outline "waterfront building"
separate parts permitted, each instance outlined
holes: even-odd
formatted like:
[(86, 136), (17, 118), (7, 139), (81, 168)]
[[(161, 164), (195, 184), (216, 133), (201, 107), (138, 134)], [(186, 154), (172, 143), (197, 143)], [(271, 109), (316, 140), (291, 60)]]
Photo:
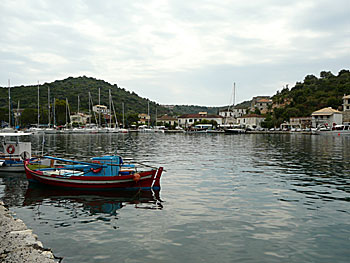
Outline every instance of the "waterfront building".
[(233, 125), (237, 123), (237, 118), (242, 116), (246, 114), (247, 113), (247, 109), (243, 108), (234, 108), (230, 109), (224, 110), (219, 111), (219, 116), (222, 116), (223, 118), (223, 123), (226, 125)]
[(340, 125), (343, 124), (343, 116), (342, 112), (339, 111), (331, 108), (332, 107), (327, 107), (322, 109), (321, 109), (312, 113), (312, 127), (316, 128), (320, 126), (332, 127), (336, 125)]
[(201, 122), (203, 120), (211, 121), (215, 121), (218, 125), (222, 125), (223, 123), (223, 117), (219, 115), (208, 115), (207, 112), (200, 112), (197, 114), (185, 114), (178, 117), (178, 123), (180, 127), (185, 127), (185, 128), (189, 127), (193, 125), (197, 122)]
[(281, 125), (281, 129), (285, 129), (300, 128), (300, 129), (311, 128), (312, 124), (312, 117), (290, 117), (289, 122), (282, 123)]
[(160, 123), (167, 124), (173, 126), (177, 125), (178, 120), (177, 118), (166, 115), (164, 115), (159, 118), (157, 118), (157, 122), (162, 122)]
[(257, 128), (261, 128), (261, 124), (265, 119), (266, 118), (262, 116), (257, 114), (248, 114), (237, 118), (237, 120), (238, 124), (247, 127), (245, 128), (250, 128), (254, 129)]
[(350, 125), (350, 95), (344, 95), (343, 100), (343, 123), (349, 125)]

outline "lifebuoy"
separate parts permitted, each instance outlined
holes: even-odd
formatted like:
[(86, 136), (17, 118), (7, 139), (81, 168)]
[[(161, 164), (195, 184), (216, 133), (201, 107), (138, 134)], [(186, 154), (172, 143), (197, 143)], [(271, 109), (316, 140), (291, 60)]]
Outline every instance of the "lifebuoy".
[(6, 149), (9, 154), (13, 154), (15, 151), (15, 146), (11, 144), (6, 148), (8, 149)]

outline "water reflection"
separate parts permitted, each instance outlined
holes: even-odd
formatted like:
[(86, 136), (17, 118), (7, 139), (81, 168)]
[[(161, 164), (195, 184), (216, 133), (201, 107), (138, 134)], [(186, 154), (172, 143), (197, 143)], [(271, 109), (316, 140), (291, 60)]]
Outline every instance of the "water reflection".
[[(87, 157), (105, 154), (116, 150), (125, 157), (132, 157), (137, 161), (166, 167), (167, 173), (162, 178), (162, 197), (166, 202), (165, 210), (158, 194), (123, 192), (121, 196), (107, 192), (99, 193), (70, 192), (60, 190), (28, 188), (24, 174), (3, 178), (0, 187), (0, 192), (20, 218), (37, 233), (41, 240), (69, 262), (209, 262), (347, 262), (350, 256), (349, 237), (350, 150), (350, 137), (305, 136), (301, 135), (263, 135), (248, 134), (240, 136), (210, 135), (154, 134), (98, 135), (46, 135), (45, 148), (53, 154), (62, 156)], [(33, 140), (33, 144), (39, 148), (42, 139)]]
[(163, 207), (160, 198), (160, 191), (144, 191), (140, 190), (134, 191), (97, 191), (69, 190), (30, 184), (26, 191), (23, 202), (23, 206), (37, 206), (46, 202), (60, 206), (63, 202), (66, 206), (69, 203), (77, 205), (77, 204), (81, 204), (82, 209), (89, 212), (91, 215), (102, 214), (116, 215), (118, 210), (125, 206), (130, 204), (135, 205), (135, 208), (162, 209)]

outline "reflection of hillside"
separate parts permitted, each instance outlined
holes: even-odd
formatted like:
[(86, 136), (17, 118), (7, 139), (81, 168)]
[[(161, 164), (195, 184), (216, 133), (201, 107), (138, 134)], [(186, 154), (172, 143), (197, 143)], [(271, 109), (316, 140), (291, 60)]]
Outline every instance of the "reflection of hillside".
[(45, 187), (34, 185), (30, 185), (25, 194), (25, 198), (22, 206), (39, 205), (45, 202), (55, 203), (57, 206), (70, 204), (76, 205), (77, 204), (81, 204), (84, 210), (88, 211), (92, 214), (96, 214), (103, 213), (112, 215), (116, 214), (117, 210), (128, 204), (134, 204), (136, 208), (162, 209), (162, 206), (159, 195), (160, 191), (89, 191), (67, 190), (56, 188)]
[[(269, 135), (257, 136), (251, 137), (256, 150), (252, 152), (252, 166), (259, 171), (269, 171), (265, 175), (277, 176), (291, 183), (295, 186), (294, 190), (305, 194), (309, 193), (327, 197), (328, 198), (336, 198), (329, 189), (336, 189), (339, 199), (349, 201), (342, 195), (350, 193), (350, 189), (346, 186), (350, 183), (349, 177), (350, 167), (350, 152), (344, 145), (349, 144), (350, 137), (326, 136), (314, 136), (298, 134), (292, 135)], [(313, 189), (305, 189), (305, 187), (310, 187)], [(315, 190), (316, 187), (320, 189)]]

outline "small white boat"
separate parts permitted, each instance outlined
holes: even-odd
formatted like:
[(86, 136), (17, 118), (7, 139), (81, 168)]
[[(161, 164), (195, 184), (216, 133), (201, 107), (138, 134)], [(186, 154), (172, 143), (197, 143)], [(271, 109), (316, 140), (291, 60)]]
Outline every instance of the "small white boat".
[[(16, 133), (0, 133), (0, 137), (2, 137), (2, 141), (3, 153), (0, 154), (0, 172), (24, 172), (24, 160), (32, 158), (31, 146), (31, 142), (20, 142), (18, 137), (31, 135), (33, 133), (23, 133), (20, 132)], [(17, 140), (12, 140), (13, 137)]]
[(348, 125), (336, 125), (331, 128), (327, 127), (320, 127), (315, 130), (313, 130), (313, 133), (320, 135), (350, 135), (350, 126)]

